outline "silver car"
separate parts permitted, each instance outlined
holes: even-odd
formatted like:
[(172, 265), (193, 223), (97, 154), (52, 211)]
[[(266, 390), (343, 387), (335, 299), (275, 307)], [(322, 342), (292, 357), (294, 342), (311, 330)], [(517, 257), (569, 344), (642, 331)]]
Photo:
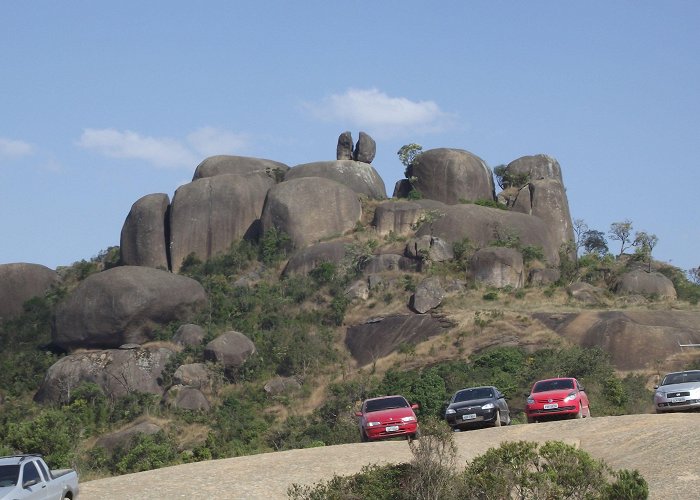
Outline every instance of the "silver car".
[(688, 371), (676, 372), (665, 375), (659, 386), (655, 386), (654, 404), (657, 413), (700, 409), (700, 370), (690, 370)]

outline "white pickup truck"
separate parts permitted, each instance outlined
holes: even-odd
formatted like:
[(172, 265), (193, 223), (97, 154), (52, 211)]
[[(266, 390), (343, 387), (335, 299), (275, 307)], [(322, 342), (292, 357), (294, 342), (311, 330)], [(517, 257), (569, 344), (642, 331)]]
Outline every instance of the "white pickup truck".
[(79, 491), (77, 472), (71, 469), (57, 470), (50, 471), (42, 457), (38, 455), (26, 454), (0, 457), (0, 500), (77, 500)]

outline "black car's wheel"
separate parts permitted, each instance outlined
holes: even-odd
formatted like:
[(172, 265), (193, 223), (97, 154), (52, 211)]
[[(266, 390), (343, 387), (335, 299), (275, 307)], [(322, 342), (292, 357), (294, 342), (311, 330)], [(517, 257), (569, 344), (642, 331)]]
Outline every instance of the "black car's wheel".
[(502, 424), (501, 420), (500, 411), (497, 410), (496, 412), (496, 416), (494, 422), (494, 426), (496, 427), (500, 427)]
[(364, 442), (368, 442), (369, 440), (369, 439), (364, 431), (361, 431), (361, 441)]

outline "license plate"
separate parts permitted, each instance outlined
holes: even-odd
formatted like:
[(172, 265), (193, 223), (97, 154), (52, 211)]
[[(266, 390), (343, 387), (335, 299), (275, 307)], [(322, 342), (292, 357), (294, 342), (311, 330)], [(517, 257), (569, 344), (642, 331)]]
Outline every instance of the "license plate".
[(477, 415), (475, 414), (464, 414), (462, 417), (463, 420), (467, 420), (476, 419)]
[(395, 426), (387, 426), (386, 429), (387, 432), (395, 432), (399, 430), (399, 426), (397, 425), (393, 425)]
[(672, 399), (672, 403), (680, 403), (685, 402), (686, 399), (683, 397), (675, 397), (673, 398)]
[(558, 408), (558, 404), (556, 403), (552, 403), (550, 404), (544, 404), (543, 408), (546, 410), (550, 409), (554, 409)]

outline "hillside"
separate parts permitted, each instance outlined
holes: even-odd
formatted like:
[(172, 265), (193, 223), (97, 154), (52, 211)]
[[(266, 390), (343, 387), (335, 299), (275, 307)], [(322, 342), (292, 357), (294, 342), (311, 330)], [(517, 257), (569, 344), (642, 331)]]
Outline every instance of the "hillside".
[[(285, 499), (288, 486), (294, 483), (311, 484), (333, 476), (354, 474), (365, 464), (409, 461), (411, 454), (405, 441), (386, 442), (351, 444), (256, 455), (183, 465), (83, 483), (81, 489), (81, 500), (107, 500), (133, 497), (143, 499), (183, 498), (256, 499)], [(649, 483), (651, 499), (696, 498), (700, 483), (700, 466), (695, 453), (700, 445), (700, 434), (695, 431), (700, 423), (700, 413), (661, 415), (635, 415), (586, 419), (581, 421), (563, 421), (478, 430), (455, 434), (458, 450), (458, 463), (462, 464), (503, 441), (526, 440), (540, 442), (559, 440), (578, 446), (617, 469), (638, 469)]]

